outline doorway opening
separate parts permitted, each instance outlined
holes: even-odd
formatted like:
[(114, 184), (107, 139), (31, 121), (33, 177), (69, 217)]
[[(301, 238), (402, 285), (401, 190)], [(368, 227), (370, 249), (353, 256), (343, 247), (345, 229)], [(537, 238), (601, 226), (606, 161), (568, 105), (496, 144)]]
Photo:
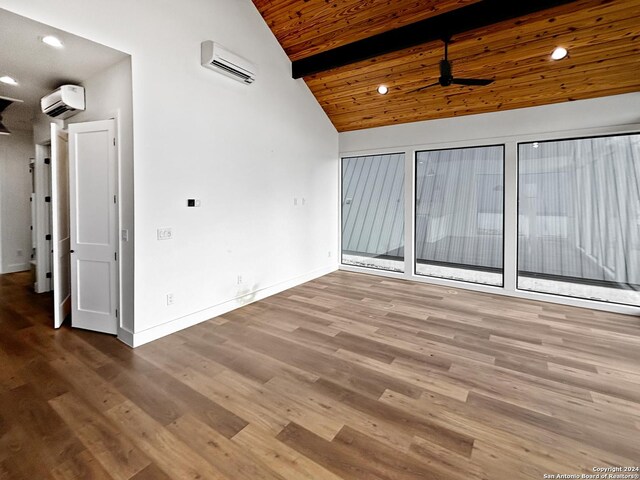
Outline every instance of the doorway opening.
[[(133, 243), (129, 241), (133, 233), (133, 170), (131, 68), (131, 55), (0, 9), (0, 29), (12, 38), (12, 48), (0, 51), (1, 73), (15, 79), (13, 84), (0, 84), (0, 97), (23, 100), (10, 104), (2, 113), (2, 122), (8, 134), (0, 136), (0, 254), (0, 274), (21, 272), (21, 282), (28, 273), (35, 294), (46, 296), (53, 294), (53, 327), (59, 328), (66, 320), (73, 327), (115, 334), (123, 327), (123, 312), (132, 323)], [(61, 114), (54, 109), (44, 113), (39, 100), (64, 85), (83, 87), (85, 107)], [(58, 38), (58, 47), (42, 42), (45, 36)]]

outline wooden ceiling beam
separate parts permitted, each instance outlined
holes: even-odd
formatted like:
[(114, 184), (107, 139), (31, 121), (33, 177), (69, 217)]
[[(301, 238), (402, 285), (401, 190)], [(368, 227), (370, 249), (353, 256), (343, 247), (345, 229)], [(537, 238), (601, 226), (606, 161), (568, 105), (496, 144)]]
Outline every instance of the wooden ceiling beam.
[(292, 78), (299, 78), (394, 52), (484, 27), (576, 1), (577, 0), (539, 0), (535, 2), (522, 2), (510, 0), (483, 0), (476, 3), (369, 37), (292, 62)]

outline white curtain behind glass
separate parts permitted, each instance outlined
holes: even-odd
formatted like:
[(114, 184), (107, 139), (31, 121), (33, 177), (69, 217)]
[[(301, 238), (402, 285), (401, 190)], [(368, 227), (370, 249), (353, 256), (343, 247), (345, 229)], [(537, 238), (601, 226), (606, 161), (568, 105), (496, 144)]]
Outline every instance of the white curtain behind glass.
[(418, 152), (416, 171), (416, 257), (418, 262), (501, 272), (503, 263), (503, 203), (504, 199), (503, 146), (483, 147)]
[(640, 134), (572, 140), (521, 144), (519, 150), (519, 224), (518, 269), (521, 276), (546, 278), (618, 288), (640, 289)]

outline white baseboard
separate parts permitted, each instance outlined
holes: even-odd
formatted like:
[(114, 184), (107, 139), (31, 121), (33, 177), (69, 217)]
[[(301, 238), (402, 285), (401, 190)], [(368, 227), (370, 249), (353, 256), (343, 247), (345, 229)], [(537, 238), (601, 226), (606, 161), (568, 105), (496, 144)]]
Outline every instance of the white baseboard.
[(6, 269), (5, 269), (0, 273), (4, 274), (15, 273), (30, 270), (30, 264), (28, 263), (21, 263), (19, 264), (14, 264), (8, 265)]
[(300, 276), (279, 283), (271, 286), (262, 288), (233, 299), (224, 302), (143, 331), (133, 333), (121, 327), (118, 331), (118, 338), (126, 344), (134, 348), (205, 321), (257, 301), (281, 292), (330, 273), (338, 269), (338, 264), (321, 268)]

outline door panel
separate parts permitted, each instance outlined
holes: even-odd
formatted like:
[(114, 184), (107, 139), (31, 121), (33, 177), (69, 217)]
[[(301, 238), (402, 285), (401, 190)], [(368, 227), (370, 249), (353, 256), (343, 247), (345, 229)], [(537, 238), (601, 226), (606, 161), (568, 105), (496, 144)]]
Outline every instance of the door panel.
[(110, 300), (115, 292), (111, 292), (110, 275), (110, 262), (102, 262), (86, 260), (79, 260), (77, 267), (77, 283), (83, 287), (78, 290), (77, 296), (78, 308), (81, 312), (90, 312), (100, 314), (110, 314), (111, 310), (111, 304)]
[(115, 142), (115, 120), (69, 124), (70, 164), (71, 248), (73, 252), (71, 262), (72, 304), (72, 326), (112, 334), (117, 333), (117, 323), (116, 310), (118, 302), (117, 289), (117, 207), (116, 202), (117, 180), (117, 162)]
[(55, 124), (51, 123), (51, 159), (52, 181), (52, 193), (51, 197), (52, 209), (53, 281), (54, 295), (54, 327), (59, 328), (71, 310), (70, 254), (69, 183), (68, 134)]

